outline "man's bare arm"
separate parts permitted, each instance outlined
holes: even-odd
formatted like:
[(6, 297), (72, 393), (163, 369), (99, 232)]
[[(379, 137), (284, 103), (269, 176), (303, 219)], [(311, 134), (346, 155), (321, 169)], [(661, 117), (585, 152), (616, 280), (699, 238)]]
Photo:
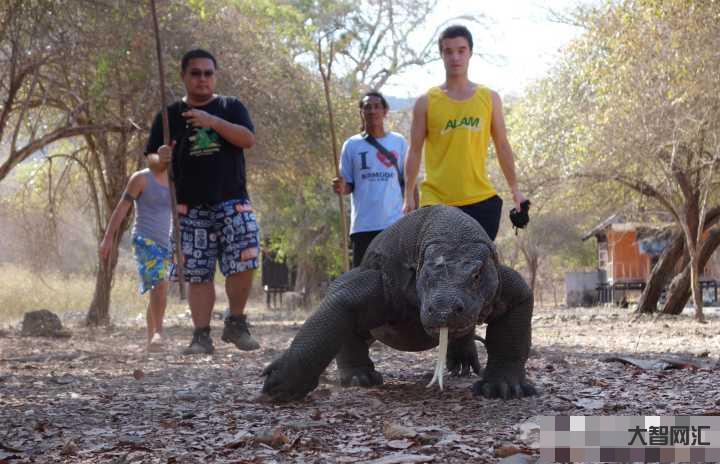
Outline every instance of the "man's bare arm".
[(211, 128), (229, 143), (239, 148), (248, 149), (254, 146), (255, 142), (255, 135), (247, 128), (241, 125), (233, 123), (198, 109), (191, 109), (181, 114), (194, 126), (199, 127)]
[(499, 164), (513, 196), (513, 200), (516, 208), (520, 209), (520, 205), (525, 199), (524, 195), (520, 192), (518, 187), (515, 169), (515, 161), (513, 152), (507, 137), (507, 133), (504, 118), (501, 99), (497, 93), (492, 91), (493, 106), (491, 124), (491, 134), (497, 155)]
[(99, 248), (99, 253), (103, 260), (107, 260), (110, 254), (112, 244), (116, 234), (119, 229), (122, 222), (125, 218), (133, 205), (133, 201), (139, 197), (146, 185), (146, 177), (138, 172), (136, 172), (131, 177), (122, 196), (118, 202), (112, 214)]
[(256, 142), (254, 133), (244, 126), (227, 121), (220, 118), (216, 118), (216, 122), (212, 127), (212, 129), (219, 133), (222, 137), (230, 143), (240, 148), (247, 149), (252, 148)]
[(427, 115), (428, 101), (427, 95), (422, 95), (416, 102), (414, 106), (410, 140), (410, 147), (406, 158), (404, 170), (405, 174), (405, 187), (403, 211), (407, 214), (415, 209), (420, 205), (416, 204), (415, 194), (417, 178), (419, 173), (423, 147), (427, 133), (427, 124), (426, 119)]

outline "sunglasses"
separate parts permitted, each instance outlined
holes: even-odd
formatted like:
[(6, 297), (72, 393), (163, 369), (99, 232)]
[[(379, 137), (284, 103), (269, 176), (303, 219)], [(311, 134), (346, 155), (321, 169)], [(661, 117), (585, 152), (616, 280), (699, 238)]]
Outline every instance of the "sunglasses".
[(201, 77), (202, 76), (206, 78), (209, 78), (213, 76), (215, 72), (214, 70), (202, 70), (194, 69), (189, 72), (190, 76), (197, 78)]

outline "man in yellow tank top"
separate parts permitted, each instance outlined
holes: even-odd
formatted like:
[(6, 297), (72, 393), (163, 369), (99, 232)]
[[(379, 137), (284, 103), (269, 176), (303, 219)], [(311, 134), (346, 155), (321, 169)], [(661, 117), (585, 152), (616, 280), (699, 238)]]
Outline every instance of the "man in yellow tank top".
[(421, 186), (420, 206), (444, 204), (458, 207), (478, 221), (485, 229), (491, 239), (495, 239), (499, 226), (502, 202), (490, 181), (486, 167), (488, 148), (491, 137), (494, 144), (499, 164), (512, 193), (517, 210), (525, 198), (518, 188), (515, 172), (514, 154), (507, 138), (501, 99), (496, 92), (470, 81), (468, 77), (468, 66), (473, 46), (472, 36), (467, 28), (458, 25), (449, 27), (442, 32), (438, 42), (446, 73), (446, 80), (441, 86), (432, 88), (417, 100), (414, 106), (410, 145), (405, 168), (406, 176), (403, 211), (407, 214), (418, 207), (412, 194), (415, 187), (424, 148), (426, 178)]

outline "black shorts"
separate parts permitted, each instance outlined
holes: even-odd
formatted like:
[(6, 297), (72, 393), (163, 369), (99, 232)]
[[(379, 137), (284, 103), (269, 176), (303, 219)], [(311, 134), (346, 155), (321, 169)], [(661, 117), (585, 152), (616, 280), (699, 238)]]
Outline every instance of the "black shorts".
[(472, 204), (460, 206), (458, 208), (473, 218), (484, 228), (490, 239), (494, 241), (498, 233), (501, 216), (503, 200), (496, 195), (486, 200)]
[(357, 267), (359, 266), (366, 251), (372, 240), (383, 231), (379, 230), (377, 231), (358, 232), (350, 235), (353, 252), (353, 258), (352, 267)]

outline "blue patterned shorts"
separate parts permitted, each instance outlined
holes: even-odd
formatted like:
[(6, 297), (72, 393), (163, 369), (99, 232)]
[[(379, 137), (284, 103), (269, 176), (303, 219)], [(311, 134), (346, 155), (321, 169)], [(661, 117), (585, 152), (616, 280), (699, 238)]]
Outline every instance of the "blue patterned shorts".
[[(249, 200), (229, 200), (215, 205), (200, 205), (188, 209), (187, 215), (180, 216), (182, 250), (185, 258), (185, 281), (192, 283), (201, 283), (213, 280), (217, 261), (224, 276), (259, 268), (259, 228)], [(173, 265), (173, 277), (175, 277), (175, 270)]]
[(134, 235), (132, 240), (140, 281), (139, 290), (142, 295), (153, 288), (159, 283), (166, 280), (172, 257), (171, 251), (159, 245), (154, 240), (148, 239), (138, 235)]

